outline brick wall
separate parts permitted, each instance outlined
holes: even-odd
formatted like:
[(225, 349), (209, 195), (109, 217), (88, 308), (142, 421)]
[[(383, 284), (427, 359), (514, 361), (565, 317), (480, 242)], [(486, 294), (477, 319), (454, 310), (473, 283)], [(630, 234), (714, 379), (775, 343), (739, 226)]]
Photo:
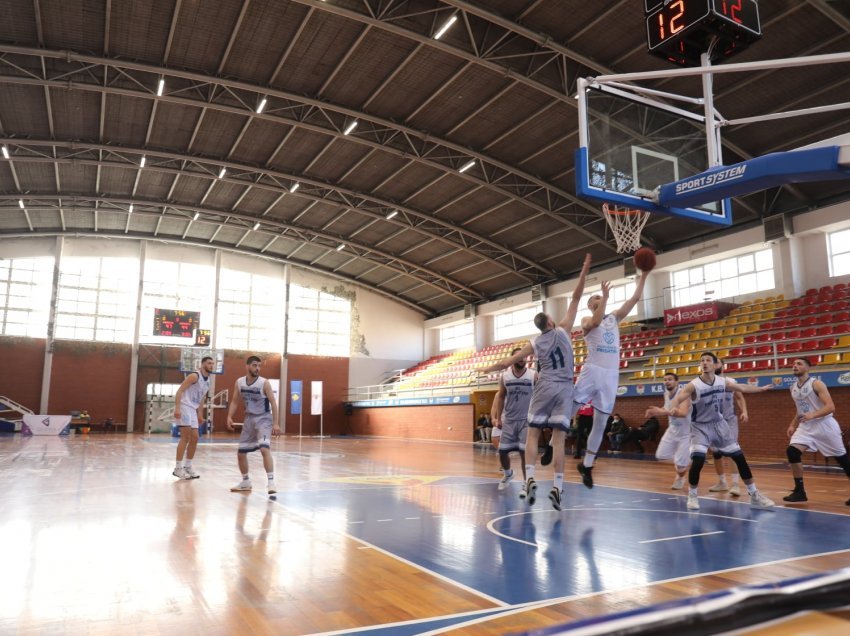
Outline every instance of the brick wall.
[(39, 410), (45, 350), (45, 339), (40, 339), (9, 337), (0, 337), (0, 394), (9, 398), (25, 406), (37, 414)]
[[(301, 425), (304, 435), (318, 435), (320, 431), (320, 416), (310, 415), (311, 405), (311, 381), (323, 381), (323, 407), (322, 432), (326, 435), (348, 434), (347, 421), (344, 405), (348, 387), (349, 361), (348, 357), (333, 357), (298, 355), (289, 354), (287, 358), (287, 371), (288, 381), (301, 380), (303, 384)], [(299, 434), (299, 415), (291, 415), (291, 401), (289, 393), (289, 386), (283, 387), (288, 397), (285, 401), (286, 415), (286, 434)]]
[(469, 442), (473, 441), (474, 429), (474, 406), (470, 404), (458, 405), (393, 407), (377, 408), (355, 408), (349, 419), (351, 434), (417, 439), (445, 440)]

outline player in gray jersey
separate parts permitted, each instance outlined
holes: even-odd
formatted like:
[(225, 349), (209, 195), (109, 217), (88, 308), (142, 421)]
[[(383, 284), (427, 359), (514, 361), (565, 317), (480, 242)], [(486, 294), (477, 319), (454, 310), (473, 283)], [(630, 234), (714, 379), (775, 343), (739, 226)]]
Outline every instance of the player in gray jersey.
[[(727, 423), (733, 436), (737, 440), (739, 436), (739, 423), (748, 424), (748, 413), (746, 401), (742, 393), (738, 392), (727, 391), (722, 401), (722, 414)], [(736, 470), (732, 472), (732, 483), (730, 488), (726, 475), (726, 469), (729, 463), (720, 452), (714, 449), (713, 454), (715, 469), (719, 481), (709, 488), (709, 492), (727, 492), (736, 497), (740, 496), (739, 474)], [(720, 358), (715, 371), (717, 375), (722, 375), (724, 370), (724, 362)], [(727, 383), (736, 381), (732, 378), (727, 378)], [(736, 412), (736, 408), (740, 413), (740, 417)]]
[(688, 476), (689, 488), (686, 507), (690, 510), (699, 510), (698, 491), (699, 478), (709, 447), (713, 447), (734, 461), (750, 495), (752, 507), (766, 509), (774, 507), (774, 502), (759, 492), (755, 485), (751, 471), (740, 446), (729, 430), (729, 426), (722, 414), (722, 399), (727, 390), (745, 393), (757, 393), (770, 390), (772, 385), (758, 387), (730, 382), (725, 377), (714, 375), (718, 360), (712, 352), (705, 352), (700, 359), (701, 375), (683, 387), (679, 392), (669, 408), (651, 407), (646, 413), (658, 416), (684, 417), (691, 412), (691, 465)]
[[(525, 468), (525, 453), (527, 433), (527, 420), (532, 391), (537, 375), (535, 371), (527, 367), (524, 359), (515, 363), (500, 376), (499, 387), (491, 409), (491, 418), (496, 429), (500, 430), (499, 457), (504, 474), (498, 486), (499, 490), (506, 490), (513, 476), (510, 459), (510, 452), (517, 451), (520, 457), (524, 482), (526, 477)], [(518, 353), (522, 349), (518, 347), (512, 350), (511, 355)]]
[(557, 325), (548, 314), (541, 312), (535, 316), (534, 323), (541, 333), (528, 344), (511, 356), (479, 371), (487, 373), (508, 368), (534, 354), (538, 363), (538, 377), (533, 389), (528, 412), (528, 430), (526, 446), (531, 454), (525, 467), (527, 479), (520, 494), (520, 499), (525, 499), (532, 506), (536, 499), (535, 462), (541, 428), (552, 428), (554, 455), (554, 484), (548, 496), (555, 510), (561, 510), (561, 498), (563, 482), (565, 435), (569, 426), (573, 387), (574, 360), (570, 333), (572, 329), (592, 257), (587, 254), (567, 311), (563, 319)]
[[(790, 442), (786, 452), (794, 481), (794, 490), (782, 499), (789, 503), (800, 503), (808, 501), (803, 482), (802, 452), (806, 451), (819, 452), (825, 457), (833, 457), (850, 478), (850, 459), (842, 441), (840, 426), (834, 418), (834, 403), (825, 384), (809, 375), (810, 363), (807, 358), (800, 357), (793, 360), (793, 372), (797, 380), (791, 387), (791, 394), (796, 406), (796, 413), (787, 430)], [(845, 503), (850, 506), (850, 498)]]
[[(674, 464), (677, 476), (671, 488), (675, 490), (681, 490), (684, 486), (686, 475), (690, 461), (690, 413), (686, 416), (680, 418), (672, 416), (668, 418), (668, 427), (658, 445), (655, 458), (662, 461), (672, 460)], [(674, 400), (681, 389), (677, 373), (667, 372), (663, 379), (665, 388), (664, 397), (664, 409), (670, 409)]]
[(172, 474), (181, 479), (195, 479), (200, 476), (192, 469), (192, 463), (199, 439), (199, 416), (204, 404), (209, 388), (209, 377), (215, 367), (213, 358), (205, 355), (202, 359), (199, 370), (188, 374), (176, 392), (174, 414), (175, 424), (179, 427), (180, 435), (176, 453), (176, 464)]
[(249, 470), (247, 454), (259, 449), (261, 453), (268, 480), (268, 492), (271, 496), (277, 492), (274, 477), (274, 460), (270, 450), (270, 440), (273, 435), (279, 435), (278, 412), (276, 400), (270, 382), (259, 375), (261, 361), (259, 357), (252, 355), (246, 359), (247, 375), (236, 380), (228, 411), (227, 420), (227, 430), (234, 431), (233, 420), (237, 406), (240, 401), (244, 404), (245, 415), (237, 454), (238, 464), (242, 477), (242, 481), (230, 490), (234, 492), (250, 491), (252, 486), (249, 476)]

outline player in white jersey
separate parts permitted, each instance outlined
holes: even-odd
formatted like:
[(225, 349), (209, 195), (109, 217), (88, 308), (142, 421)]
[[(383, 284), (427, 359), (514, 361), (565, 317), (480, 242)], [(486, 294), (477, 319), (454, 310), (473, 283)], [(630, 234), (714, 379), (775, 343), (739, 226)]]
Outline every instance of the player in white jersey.
[(233, 419), (239, 401), (243, 402), (245, 411), (243, 426), (240, 436), (237, 457), (242, 479), (240, 483), (230, 490), (234, 492), (249, 491), (253, 488), (250, 480), (247, 454), (259, 449), (261, 453), (268, 480), (268, 492), (271, 496), (276, 493), (274, 477), (274, 461), (270, 449), (271, 436), (280, 434), (277, 405), (271, 385), (267, 380), (259, 375), (261, 361), (259, 357), (252, 355), (246, 359), (247, 375), (236, 380), (227, 416), (227, 429), (233, 431)]
[(594, 410), (593, 426), (587, 440), (584, 460), (576, 466), (587, 489), (593, 487), (592, 469), (607, 427), (608, 418), (613, 412), (619, 381), (620, 347), (619, 324), (632, 310), (642, 295), (649, 272), (642, 272), (632, 296), (610, 314), (605, 314), (610, 287), (610, 282), (602, 282), (602, 294), (595, 294), (588, 299), (587, 307), (593, 312), (591, 316), (582, 319), (581, 324), (588, 351), (575, 388), (571, 419), (584, 404), (592, 403)]
[(727, 390), (745, 393), (757, 393), (770, 390), (772, 385), (758, 387), (730, 382), (725, 377), (714, 375), (718, 360), (712, 352), (705, 352), (700, 359), (701, 375), (683, 387), (677, 394), (670, 408), (652, 407), (646, 413), (658, 416), (684, 417), (691, 411), (691, 465), (688, 476), (689, 488), (686, 507), (690, 510), (699, 510), (698, 491), (699, 478), (709, 447), (713, 447), (734, 461), (750, 495), (752, 508), (773, 508), (774, 502), (759, 492), (755, 485), (752, 473), (741, 449), (722, 414), (722, 399)]
[[(791, 388), (791, 395), (796, 405), (796, 413), (787, 431), (790, 441), (786, 451), (795, 485), (793, 491), (782, 499), (789, 503), (800, 503), (808, 500), (803, 483), (802, 451), (820, 452), (824, 457), (834, 457), (845, 473), (850, 478), (850, 461), (842, 440), (840, 426), (834, 418), (834, 403), (825, 384), (809, 375), (810, 363), (808, 359), (801, 357), (793, 360), (793, 372), (798, 381)], [(850, 498), (845, 503), (850, 506)]]
[[(723, 416), (729, 426), (733, 436), (737, 440), (739, 436), (739, 423), (748, 424), (748, 413), (746, 401), (742, 393), (727, 391), (723, 398), (722, 407)], [(728, 491), (732, 496), (739, 497), (741, 493), (739, 482), (739, 475), (737, 471), (732, 472), (731, 488), (726, 477), (726, 469), (730, 464), (719, 451), (713, 448), (713, 455), (715, 470), (718, 479), (717, 483), (709, 487), (709, 492), (723, 492)], [(718, 375), (722, 375), (724, 371), (724, 361), (720, 358), (714, 372)], [(727, 383), (732, 383), (736, 380), (727, 377)], [(736, 412), (736, 408), (740, 413), (740, 417)]]
[(189, 373), (179, 387), (175, 395), (174, 420), (180, 431), (180, 435), (176, 453), (176, 464), (172, 474), (181, 479), (195, 479), (200, 476), (192, 469), (192, 463), (199, 439), (199, 416), (204, 404), (209, 388), (209, 376), (215, 368), (213, 358), (209, 356), (204, 356), (198, 371)]
[[(675, 490), (681, 490), (684, 486), (686, 475), (690, 461), (690, 413), (683, 417), (677, 417), (669, 416), (668, 421), (668, 427), (658, 445), (655, 458), (661, 461), (673, 460), (677, 476), (671, 488)], [(667, 372), (663, 379), (665, 388), (664, 397), (664, 408), (667, 410), (671, 409), (673, 401), (681, 389), (677, 373)]]
[(565, 439), (566, 432), (569, 427), (573, 388), (574, 360), (570, 333), (573, 325), (591, 261), (591, 255), (587, 254), (567, 311), (563, 319), (557, 325), (547, 313), (538, 313), (534, 319), (534, 325), (542, 332), (528, 344), (511, 356), (480, 370), (485, 373), (508, 368), (534, 354), (538, 363), (538, 377), (533, 389), (528, 412), (528, 428), (526, 447), (531, 454), (525, 467), (527, 479), (519, 496), (532, 506), (536, 500), (535, 462), (541, 428), (553, 428), (552, 436), (554, 451), (554, 484), (548, 496), (555, 510), (561, 510), (561, 497), (563, 486)]
[[(499, 454), (500, 463), (504, 473), (497, 489), (505, 491), (513, 476), (509, 452), (517, 451), (520, 457), (524, 482), (526, 477), (525, 470), (525, 450), (526, 446), (528, 413), (533, 387), (537, 376), (536, 372), (526, 366), (525, 360), (520, 360), (502, 373), (499, 380), (499, 387), (491, 409), (491, 417), (496, 431), (500, 431)], [(511, 353), (511, 356), (522, 350), (518, 346)]]

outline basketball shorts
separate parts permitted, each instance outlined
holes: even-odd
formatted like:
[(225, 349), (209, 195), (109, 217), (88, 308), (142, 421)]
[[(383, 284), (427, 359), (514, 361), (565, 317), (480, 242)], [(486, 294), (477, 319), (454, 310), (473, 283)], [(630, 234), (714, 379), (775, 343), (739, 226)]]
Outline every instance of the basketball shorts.
[(799, 424), (790, 441), (790, 445), (801, 446), (812, 452), (818, 452), (827, 457), (839, 457), (847, 453), (842, 441), (840, 426), (833, 417), (826, 417)]
[[(526, 441), (528, 424), (526, 419), (520, 420), (502, 420), (501, 437), (499, 448), (500, 451), (516, 451), (514, 450), (524, 451), (526, 447)], [(494, 429), (494, 438), (496, 431), (500, 429)]]
[(542, 381), (538, 380), (533, 389), (529, 407), (528, 420), (529, 425), (536, 428), (543, 428), (556, 427), (565, 431), (568, 430), (570, 421), (574, 387), (571, 381), (561, 382)]
[(269, 448), (272, 435), (273, 421), (271, 413), (257, 415), (247, 414), (246, 413), (239, 441), (238, 452), (245, 453), (256, 451), (260, 448)]
[(727, 422), (722, 419), (707, 423), (691, 422), (690, 453), (706, 453), (710, 447), (725, 455), (731, 454), (740, 451), (741, 449)]
[(197, 410), (185, 405), (181, 405), (181, 415), (180, 420), (175, 422), (178, 427), (190, 427), (197, 430), (199, 426)]
[(671, 423), (668, 427), (658, 445), (656, 453), (656, 459), (663, 461), (672, 460), (676, 466), (687, 466), (690, 462), (690, 425), (684, 424), (675, 425)]
[(576, 404), (575, 411), (571, 412), (573, 416), (580, 406), (592, 402), (595, 409), (606, 414), (613, 413), (619, 382), (619, 369), (608, 369), (600, 367), (585, 365), (582, 369), (575, 387), (573, 400)]

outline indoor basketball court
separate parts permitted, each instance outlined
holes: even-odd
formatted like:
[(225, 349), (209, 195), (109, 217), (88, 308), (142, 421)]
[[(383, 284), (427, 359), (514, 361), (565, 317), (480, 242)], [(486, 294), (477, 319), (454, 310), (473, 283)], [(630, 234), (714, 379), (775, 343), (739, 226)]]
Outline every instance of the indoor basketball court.
[[(0, 633), (407, 634), (844, 634), (850, 617), (850, 464), (850, 82), (850, 7), (845, 1), (655, 0), (588, 3), (554, 0), (290, 0), (35, 1), (6, 2), (0, 61), (0, 472), (6, 486), (0, 496)], [(613, 355), (610, 414), (600, 392), (564, 426), (564, 471), (546, 433), (525, 459), (498, 450), (537, 410), (515, 420), (507, 415), (526, 377), (525, 398), (557, 390), (547, 421), (559, 428), (555, 404), (599, 364), (602, 349)], [(691, 427), (686, 468), (660, 454), (679, 417)], [(565, 348), (526, 357), (553, 329)], [(676, 416), (680, 388), (694, 386), (694, 405)], [(700, 446), (707, 423), (730, 431)], [(703, 398), (701, 382), (720, 397)]]

